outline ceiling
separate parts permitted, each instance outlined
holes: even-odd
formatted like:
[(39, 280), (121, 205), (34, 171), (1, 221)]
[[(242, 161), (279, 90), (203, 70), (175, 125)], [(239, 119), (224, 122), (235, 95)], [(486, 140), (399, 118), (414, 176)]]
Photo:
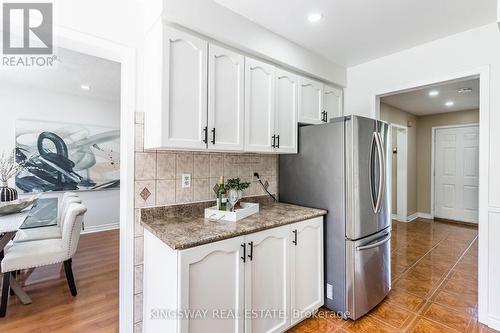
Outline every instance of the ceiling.
[[(105, 59), (77, 52), (62, 48), (55, 48), (54, 53), (57, 57), (56, 65), (52, 68), (45, 68), (37, 69), (33, 68), (25, 69), (1, 67), (0, 76), (0, 84), (12, 84), (62, 93), (103, 100), (114, 102), (120, 102), (121, 78), (121, 68), (119, 63)], [(90, 86), (90, 90), (86, 91), (81, 89), (81, 84)]]
[[(278, 34), (336, 63), (348, 67), (406, 49), (414, 46), (496, 21), (496, 0), (465, 1), (461, 0), (314, 0), (213, 0), (221, 5)], [(309, 23), (306, 16), (315, 12), (323, 13), (323, 19), (316, 23)]]
[[(393, 95), (381, 97), (381, 102), (413, 114), (417, 116), (475, 109), (479, 109), (479, 78), (472, 79), (453, 81), (430, 86), (423, 88)], [(458, 90), (462, 88), (470, 88), (473, 90), (468, 93), (459, 93)], [(439, 91), (438, 95), (434, 97), (429, 96), (429, 91)], [(453, 101), (454, 105), (449, 107), (444, 104), (448, 101)]]

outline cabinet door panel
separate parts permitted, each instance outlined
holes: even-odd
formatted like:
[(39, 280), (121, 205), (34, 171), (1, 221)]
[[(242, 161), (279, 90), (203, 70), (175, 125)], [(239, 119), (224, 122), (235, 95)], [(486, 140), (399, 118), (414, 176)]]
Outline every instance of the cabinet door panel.
[(323, 110), (322, 109), (323, 86), (322, 83), (306, 78), (300, 76), (299, 81), (299, 103), (298, 107), (299, 117), (299, 122), (309, 124), (318, 124), (322, 123), (322, 119), (321, 114)]
[(166, 32), (166, 67), (164, 96), (166, 96), (166, 110), (167, 116), (163, 118), (165, 122), (162, 126), (164, 136), (163, 140), (165, 147), (184, 148), (195, 148), (202, 149), (206, 148), (203, 130), (207, 123), (207, 42), (189, 34), (167, 27)]
[(289, 319), (288, 312), (290, 303), (289, 298), (289, 226), (272, 229), (246, 236), (247, 244), (253, 244), (253, 250), (247, 245), (247, 254), (253, 253), (253, 259), (248, 261), (245, 267), (245, 310), (258, 317), (247, 319), (245, 323), (245, 332), (260, 333), (282, 332), (289, 326)]
[(324, 109), (327, 113), (327, 119), (338, 117), (343, 115), (343, 102), (342, 89), (324, 85), (324, 90), (323, 97)]
[[(244, 264), (241, 258), (243, 254), (243, 237), (238, 237), (185, 250), (180, 253), (180, 311), (195, 310), (207, 310), (206, 318), (194, 318), (181, 320), (181, 333), (218, 332), (224, 333), (243, 332), (244, 312)], [(218, 317), (219, 310), (232, 311), (235, 315), (233, 319), (222, 319)]]
[(272, 143), (272, 137), (274, 134), (274, 100), (275, 70), (273, 66), (250, 58), (246, 58), (245, 89), (245, 150), (253, 152), (269, 152), (273, 150)]
[[(209, 97), (208, 128), (210, 132), (208, 145), (209, 149), (220, 150), (243, 150), (243, 144), (244, 138), (243, 134), (244, 114), (244, 56), (215, 45), (209, 45)], [(212, 141), (214, 128), (215, 130), (215, 143)]]
[[(323, 269), (323, 218), (320, 217), (291, 225), (291, 230), (292, 244), (290, 257), (291, 259), (291, 305), (292, 313), (291, 324), (295, 324), (316, 309), (323, 305)], [(296, 244), (292, 241), (296, 240)]]
[(279, 135), (279, 144), (277, 147), (276, 151), (280, 153), (297, 153), (297, 132), (298, 128), (297, 117), (297, 98), (298, 80), (296, 75), (282, 70), (277, 70), (276, 77), (276, 106), (275, 111), (276, 115), (275, 120), (276, 135)]

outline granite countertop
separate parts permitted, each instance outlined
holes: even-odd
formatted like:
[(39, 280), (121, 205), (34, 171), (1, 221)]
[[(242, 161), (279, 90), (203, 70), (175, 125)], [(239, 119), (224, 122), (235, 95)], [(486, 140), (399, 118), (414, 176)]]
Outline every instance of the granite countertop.
[(215, 205), (215, 202), (207, 202), (181, 205), (146, 208), (141, 210), (141, 224), (149, 231), (173, 249), (179, 250), (253, 233), (259, 231), (293, 223), (325, 215), (326, 210), (305, 207), (282, 203), (275, 203), (265, 197), (257, 197), (253, 198), (244, 198), (242, 202), (258, 202), (260, 206), (260, 212), (236, 222), (222, 221), (216, 221), (204, 218), (204, 209)]

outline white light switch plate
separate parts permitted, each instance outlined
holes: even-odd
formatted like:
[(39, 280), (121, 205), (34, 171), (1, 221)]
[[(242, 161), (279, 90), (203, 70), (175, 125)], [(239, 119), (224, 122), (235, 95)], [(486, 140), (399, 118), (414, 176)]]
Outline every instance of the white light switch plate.
[(191, 174), (182, 174), (182, 175), (181, 179), (182, 183), (181, 187), (184, 188), (190, 188), (191, 186)]
[(326, 297), (331, 300), (333, 300), (333, 286), (331, 284), (327, 284), (326, 287), (327, 287), (326, 290)]

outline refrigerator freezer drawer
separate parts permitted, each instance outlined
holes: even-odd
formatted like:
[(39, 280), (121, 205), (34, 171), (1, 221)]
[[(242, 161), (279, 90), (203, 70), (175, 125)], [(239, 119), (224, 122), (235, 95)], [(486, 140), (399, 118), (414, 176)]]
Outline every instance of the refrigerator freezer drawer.
[(356, 241), (346, 240), (346, 265), (347, 275), (346, 279), (347, 285), (347, 303), (348, 317), (355, 320), (364, 315), (381, 302), (387, 295), (391, 288), (390, 244), (391, 231), (388, 227), (387, 229), (372, 236)]

